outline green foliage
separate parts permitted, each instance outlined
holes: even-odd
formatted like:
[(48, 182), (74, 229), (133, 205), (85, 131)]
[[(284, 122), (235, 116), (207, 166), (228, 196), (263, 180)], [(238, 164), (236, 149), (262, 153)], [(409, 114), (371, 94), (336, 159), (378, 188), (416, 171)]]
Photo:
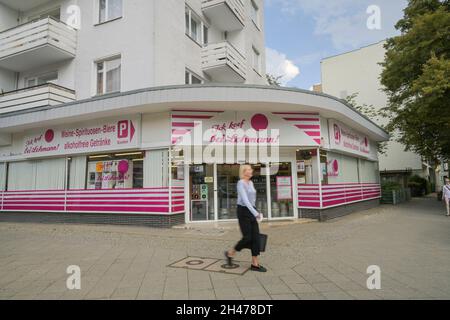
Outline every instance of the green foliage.
[(396, 182), (390, 181), (385, 181), (387, 182), (383, 182), (381, 186), (383, 192), (390, 191), (395, 191), (403, 189), (402, 185)]
[(266, 74), (266, 78), (269, 85), (274, 86), (281, 86), (280, 78), (281, 80), (282, 76), (275, 76), (270, 74)]
[(390, 131), (399, 133), (398, 141), (404, 144), (407, 150), (411, 150), (430, 160), (437, 160), (441, 157), (450, 158), (450, 6), (449, 1), (429, 0), (410, 0), (403, 19), (397, 23), (396, 28), (401, 31), (401, 35), (387, 40), (386, 46), (387, 51), (381, 79), (389, 98), (389, 105), (384, 110), (391, 120), (386, 128)]
[(416, 197), (420, 197), (424, 195), (429, 194), (431, 191), (431, 186), (428, 180), (419, 176), (415, 175), (410, 178), (408, 183), (408, 187), (412, 188), (411, 189), (412, 196)]

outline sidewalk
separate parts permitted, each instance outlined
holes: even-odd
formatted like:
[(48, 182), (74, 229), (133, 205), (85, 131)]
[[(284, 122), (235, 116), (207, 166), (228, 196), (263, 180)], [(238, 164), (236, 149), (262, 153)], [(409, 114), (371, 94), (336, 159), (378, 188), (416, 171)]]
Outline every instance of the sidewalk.
[[(396, 207), (384, 206), (324, 223), (318, 222), (264, 225), (264, 232), (270, 236), (268, 252), (262, 255), (262, 262), (270, 271), (266, 274), (248, 272), (242, 276), (169, 268), (168, 265), (187, 256), (221, 258), (225, 248), (232, 246), (241, 237), (238, 229), (232, 225), (213, 227), (195, 226), (165, 230), (131, 227), (76, 225), (53, 225), (0, 222), (0, 299), (259, 299), (450, 299), (450, 218), (445, 217), (443, 205), (432, 198), (423, 198)], [(70, 265), (80, 265), (82, 290), (70, 292), (66, 287), (66, 268)], [(368, 265), (378, 265), (381, 269), (381, 290), (369, 291), (366, 286)], [(236, 259), (243, 261), (250, 261), (249, 252), (242, 252)]]

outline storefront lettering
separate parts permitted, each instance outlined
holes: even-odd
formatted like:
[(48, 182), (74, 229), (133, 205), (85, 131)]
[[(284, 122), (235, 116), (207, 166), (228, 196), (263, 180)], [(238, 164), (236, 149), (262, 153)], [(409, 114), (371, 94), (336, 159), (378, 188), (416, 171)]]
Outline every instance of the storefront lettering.
[(67, 126), (63, 128), (46, 128), (25, 138), (24, 141), (23, 153), (28, 156), (53, 155), (61, 153), (67, 154), (98, 151), (105, 151), (109, 150), (134, 147), (138, 147), (138, 139), (135, 138), (135, 125), (137, 125), (137, 129), (140, 130), (140, 122), (137, 116), (130, 119), (120, 119), (112, 120), (98, 124), (98, 121), (93, 121), (89, 127), (89, 123), (77, 126)]
[(333, 135), (330, 140), (331, 147), (334, 149), (351, 152), (360, 155), (366, 156), (370, 154), (370, 148), (369, 139), (365, 136), (346, 126), (341, 123), (331, 120), (329, 125), (330, 131)]
[(229, 123), (225, 123), (218, 125), (220, 124), (214, 125), (213, 124), (212, 129), (218, 130), (223, 132), (230, 129), (233, 130), (239, 129), (243, 129), (246, 122), (246, 120), (244, 119), (239, 122), (230, 121)]

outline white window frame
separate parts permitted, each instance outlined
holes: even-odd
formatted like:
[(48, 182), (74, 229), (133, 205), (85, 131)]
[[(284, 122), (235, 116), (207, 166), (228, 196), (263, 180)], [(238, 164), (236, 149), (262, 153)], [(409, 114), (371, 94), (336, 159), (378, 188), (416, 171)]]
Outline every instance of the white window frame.
[[(261, 74), (261, 54), (259, 50), (256, 47), (252, 46), (252, 67), (256, 73), (257, 72), (260, 76)], [(257, 61), (255, 62), (255, 57)], [(256, 68), (255, 66), (256, 64)]]
[(184, 83), (187, 85), (191, 85), (193, 84), (192, 79), (194, 77), (200, 80), (202, 82), (199, 84), (204, 84), (205, 82), (205, 80), (197, 74), (191, 71), (190, 69), (186, 68), (185, 71), (185, 78), (187, 74), (189, 78), (188, 83)]
[[(260, 26), (260, 16), (259, 18), (260, 12), (259, 7), (257, 3), (253, 0), (250, 0), (251, 8), (251, 19), (255, 25), (259, 30)], [(253, 12), (255, 13), (253, 16)]]
[[(184, 31), (186, 35), (195, 42), (201, 46), (206, 46), (207, 44), (205, 40), (205, 27), (208, 33), (209, 31), (209, 25), (208, 25), (188, 6), (186, 6), (185, 11), (185, 19), (186, 17), (186, 13), (188, 17), (188, 25), (186, 25), (186, 20), (185, 23), (185, 28), (188, 27), (188, 29)], [(193, 19), (198, 24), (197, 31), (197, 39), (195, 39), (192, 35), (192, 23)]]
[(117, 17), (111, 18), (108, 17), (109, 2), (115, 0), (105, 0), (105, 20), (103, 21), (101, 21), (100, 10), (100, 1), (102, 0), (96, 0), (96, 11), (94, 12), (97, 12), (96, 20), (96, 24), (100, 24), (107, 23), (107, 22), (122, 18), (123, 16), (123, 12), (124, 0), (121, 1), (121, 15)]
[[(115, 55), (108, 57), (100, 59), (94, 61), (94, 96), (99, 96), (109, 94), (116, 92), (121, 92), (122, 86), (122, 57), (119, 53), (119, 55)], [(103, 76), (102, 85), (102, 93), (98, 93), (98, 64), (100, 63), (104, 63), (109, 61), (113, 61), (114, 60), (120, 60), (121, 71), (120, 74), (120, 87), (118, 91), (116, 91), (106, 92), (106, 83), (107, 81), (105, 64), (103, 67), (103, 71), (102, 72)]]
[[(39, 85), (39, 78), (40, 78), (47, 75), (54, 74), (55, 72), (56, 76), (56, 79), (52, 81), (48, 81), (45, 83), (52, 83), (57, 84), (59, 77), (58, 71), (56, 70), (52, 71), (29, 76), (24, 78), (24, 88), (28, 88), (28, 81), (33, 80), (37, 81), (36, 82), (35, 86)], [(33, 87), (32, 85), (31, 87)]]

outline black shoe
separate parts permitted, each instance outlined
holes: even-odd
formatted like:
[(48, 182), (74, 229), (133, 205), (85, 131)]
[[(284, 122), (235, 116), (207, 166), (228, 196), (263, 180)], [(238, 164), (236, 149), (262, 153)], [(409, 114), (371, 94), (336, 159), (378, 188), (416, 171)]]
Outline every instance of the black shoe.
[(225, 251), (224, 253), (227, 260), (227, 265), (231, 267), (233, 264), (232, 262), (233, 258), (228, 255), (228, 251)]
[(264, 273), (267, 272), (267, 269), (260, 265), (261, 266), (257, 266), (251, 265), (251, 271), (262, 272)]

